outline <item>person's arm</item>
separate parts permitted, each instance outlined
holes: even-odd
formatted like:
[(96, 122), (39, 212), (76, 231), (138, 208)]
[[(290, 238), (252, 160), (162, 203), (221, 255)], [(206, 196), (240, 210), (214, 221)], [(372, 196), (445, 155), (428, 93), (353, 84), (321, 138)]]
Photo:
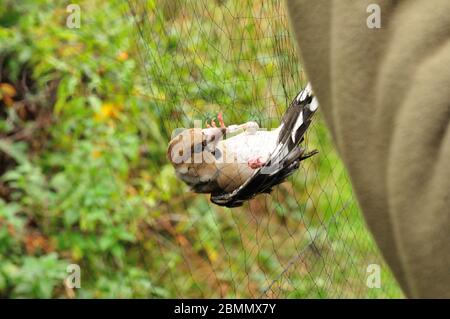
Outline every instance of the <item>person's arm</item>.
[[(388, 264), (389, 264), (407, 297), (450, 297), (450, 126), (450, 0), (393, 1), (389, 0), (335, 0), (286, 0), (292, 26), (306, 72), (321, 106), (326, 122), (330, 129), (336, 146), (348, 170), (364, 216)], [(378, 4), (380, 9), (381, 28), (368, 28), (366, 20), (373, 12), (366, 12), (369, 4)]]

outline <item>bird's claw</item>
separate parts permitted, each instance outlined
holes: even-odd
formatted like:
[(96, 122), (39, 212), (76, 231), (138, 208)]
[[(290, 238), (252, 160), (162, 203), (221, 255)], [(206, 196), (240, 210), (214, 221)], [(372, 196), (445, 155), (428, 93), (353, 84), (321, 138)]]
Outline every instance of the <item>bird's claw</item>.
[[(226, 127), (224, 123), (222, 112), (220, 111), (217, 116), (218, 121), (221, 128), (226, 128)], [(209, 128), (214, 127), (212, 128), (217, 128), (217, 126), (214, 119), (212, 120), (210, 125), (207, 121), (206, 123), (206, 127)]]
[(224, 123), (222, 111), (221, 110), (218, 114), (217, 118), (219, 122), (221, 128), (225, 128), (226, 127)]
[(215, 122), (215, 120), (211, 120), (211, 124), (210, 125), (207, 121), (206, 123), (206, 127), (208, 128), (212, 128), (210, 127), (216, 128), (217, 126)]

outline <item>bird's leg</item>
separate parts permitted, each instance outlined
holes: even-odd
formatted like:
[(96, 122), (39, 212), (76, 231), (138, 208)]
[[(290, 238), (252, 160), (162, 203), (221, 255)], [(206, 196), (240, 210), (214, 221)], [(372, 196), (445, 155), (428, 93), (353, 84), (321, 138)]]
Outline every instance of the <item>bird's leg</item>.
[(221, 110), (218, 114), (217, 118), (219, 122), (221, 128), (226, 128), (226, 127), (224, 123), (222, 111)]
[[(220, 128), (226, 128), (226, 133), (231, 134), (232, 134), (241, 130), (244, 130), (252, 134), (253, 134), (259, 129), (259, 125), (255, 122), (251, 121), (240, 125), (231, 125), (227, 127), (224, 122), (223, 118), (223, 114), (221, 110), (217, 116), (218, 121), (220, 126)], [(209, 128), (217, 128), (217, 126), (214, 119), (212, 119), (210, 125), (207, 121), (206, 123), (206, 127)]]
[(266, 161), (263, 157), (259, 156), (256, 157), (252, 158), (251, 157), (248, 161), (248, 166), (253, 169), (256, 169), (262, 167), (266, 162)]
[(244, 128), (245, 131), (251, 134), (255, 134), (259, 128), (259, 126), (256, 122), (252, 121), (243, 124)]
[(207, 128), (211, 128), (211, 127), (215, 128), (217, 127), (214, 118), (212, 121), (211, 119), (211, 124), (208, 123), (208, 121), (206, 121), (206, 126)]
[[(220, 127), (222, 128), (226, 128), (225, 124), (224, 124), (222, 112), (221, 110), (218, 114), (217, 118), (219, 122)], [(210, 125), (207, 121), (206, 123), (206, 127), (209, 128), (214, 127), (212, 128), (217, 128), (217, 126), (214, 119), (212, 119)]]
[(254, 134), (259, 128), (258, 124), (255, 122), (249, 122), (239, 125), (231, 125), (227, 127), (227, 133), (231, 134), (232, 133), (239, 132), (237, 131), (243, 130), (249, 133)]

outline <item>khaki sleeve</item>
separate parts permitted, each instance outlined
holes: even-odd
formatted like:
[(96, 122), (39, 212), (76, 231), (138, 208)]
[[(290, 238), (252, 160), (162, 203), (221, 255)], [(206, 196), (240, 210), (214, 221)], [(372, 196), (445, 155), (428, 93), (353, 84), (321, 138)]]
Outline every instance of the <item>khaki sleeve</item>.
[[(450, 86), (450, 0), (413, 0), (405, 1), (383, 0), (314, 0), (286, 0), (292, 26), (304, 65), (337, 148), (349, 172), (359, 202), (370, 230), (407, 297), (450, 297)], [(370, 14), (366, 10), (370, 4), (378, 4), (381, 10), (381, 28), (368, 28), (366, 21)]]

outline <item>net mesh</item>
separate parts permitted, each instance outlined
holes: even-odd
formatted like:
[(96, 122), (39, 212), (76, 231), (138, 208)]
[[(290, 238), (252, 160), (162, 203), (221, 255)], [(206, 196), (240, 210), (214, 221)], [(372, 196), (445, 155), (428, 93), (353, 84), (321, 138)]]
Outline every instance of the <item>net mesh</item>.
[[(319, 297), (323, 298), (360, 297), (397, 297), (402, 295), (365, 227), (346, 172), (331, 143), (330, 137), (319, 112), (315, 117), (306, 137), (306, 148), (319, 150), (319, 154), (303, 162), (300, 168), (287, 182), (280, 185), (269, 195), (260, 195), (239, 208), (231, 209), (217, 206), (209, 202), (208, 196), (190, 193), (181, 181), (176, 181), (179, 191), (167, 202), (162, 203), (148, 232), (156, 239), (156, 248), (148, 258), (153, 258), (155, 286), (163, 286), (171, 297), (254, 297), (276, 298)], [(126, 16), (132, 18), (136, 30), (135, 39), (142, 66), (141, 94), (160, 121), (156, 124), (167, 143), (173, 130), (180, 127), (192, 127), (195, 120), (205, 121), (214, 118), (219, 111), (223, 111), (226, 124), (239, 124), (251, 120), (268, 129), (276, 127), (288, 105), (307, 81), (297, 57), (283, 1), (201, 0), (197, 1), (179, 0), (130, 0)], [(371, 265), (378, 265), (381, 271), (381, 284), (378, 289), (370, 283)]]

